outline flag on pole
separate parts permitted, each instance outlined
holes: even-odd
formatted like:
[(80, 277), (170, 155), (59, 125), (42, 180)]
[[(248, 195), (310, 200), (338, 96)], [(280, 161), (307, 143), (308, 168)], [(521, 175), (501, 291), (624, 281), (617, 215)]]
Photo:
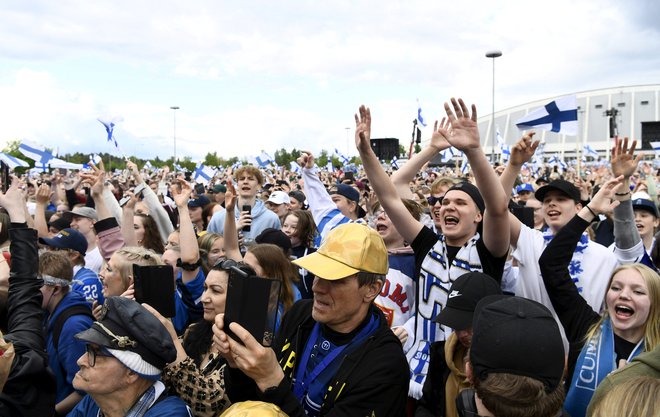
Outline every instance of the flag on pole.
[(427, 125), (422, 115), (422, 111), (421, 106), (419, 102), (419, 99), (417, 99), (417, 115), (416, 119), (417, 119), (418, 126), (420, 125), (424, 127), (428, 126)]
[(193, 178), (196, 183), (201, 183), (205, 185), (208, 184), (215, 175), (215, 170), (211, 167), (206, 167), (201, 161), (196, 167), (193, 173)]
[(588, 144), (587, 144), (583, 147), (585, 155), (587, 156), (591, 156), (595, 158), (598, 158), (599, 156), (598, 152), (594, 149)]
[(335, 155), (339, 158), (342, 165), (346, 165), (349, 163), (350, 159), (346, 156), (341, 153), (336, 147), (335, 149)]
[(522, 130), (532, 128), (547, 130), (568, 135), (577, 135), (577, 100), (575, 95), (570, 95), (553, 101), (538, 109), (534, 110), (516, 122), (517, 127)]
[(395, 154), (391, 161), (391, 165), (393, 168), (400, 169), (399, 165), (398, 164), (398, 159)]
[(0, 152), (0, 161), (4, 162), (9, 168), (10, 169), (14, 169), (17, 167), (29, 167), (29, 164), (27, 162), (8, 154)]

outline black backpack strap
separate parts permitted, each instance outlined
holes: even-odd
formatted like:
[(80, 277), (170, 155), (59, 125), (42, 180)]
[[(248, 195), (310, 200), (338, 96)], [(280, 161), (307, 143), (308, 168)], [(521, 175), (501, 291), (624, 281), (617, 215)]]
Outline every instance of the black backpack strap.
[(52, 334), (53, 340), (53, 344), (56, 351), (58, 350), (59, 340), (60, 334), (65, 323), (71, 316), (78, 315), (83, 315), (89, 317), (93, 320), (95, 320), (90, 308), (85, 305), (74, 305), (64, 310), (60, 313), (55, 321)]

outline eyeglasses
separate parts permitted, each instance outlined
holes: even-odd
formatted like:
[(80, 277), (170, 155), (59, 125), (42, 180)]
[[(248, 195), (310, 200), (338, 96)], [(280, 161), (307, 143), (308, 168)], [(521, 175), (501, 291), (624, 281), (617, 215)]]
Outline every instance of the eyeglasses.
[(222, 257), (214, 264), (213, 269), (218, 270), (218, 269), (223, 270), (229, 272), (234, 272), (244, 277), (248, 277), (248, 273), (247, 273), (239, 268), (242, 264), (232, 259), (227, 259), (226, 257)]
[(97, 356), (105, 357), (109, 357), (113, 355), (104, 353), (101, 349), (93, 347), (92, 345), (88, 344), (86, 346), (86, 352), (88, 356), (88, 363), (90, 367), (94, 367), (95, 365)]
[(437, 203), (439, 202), (442, 203), (443, 196), (439, 197), (431, 196), (427, 198), (429, 205), (433, 206)]

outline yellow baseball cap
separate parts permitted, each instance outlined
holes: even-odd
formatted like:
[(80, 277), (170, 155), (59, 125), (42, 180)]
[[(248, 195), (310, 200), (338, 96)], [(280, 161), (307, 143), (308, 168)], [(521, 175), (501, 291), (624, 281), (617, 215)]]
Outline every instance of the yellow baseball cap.
[(220, 417), (288, 417), (288, 415), (282, 411), (279, 407), (273, 404), (259, 401), (247, 401), (243, 402), (235, 403), (223, 413)]
[(293, 261), (293, 263), (309, 271), (318, 277), (328, 280), (339, 280), (355, 274), (361, 271), (385, 275), (388, 271), (388, 259), (387, 250), (381, 236), (374, 230), (365, 225), (356, 223), (348, 223), (338, 226), (329, 232), (317, 252)]

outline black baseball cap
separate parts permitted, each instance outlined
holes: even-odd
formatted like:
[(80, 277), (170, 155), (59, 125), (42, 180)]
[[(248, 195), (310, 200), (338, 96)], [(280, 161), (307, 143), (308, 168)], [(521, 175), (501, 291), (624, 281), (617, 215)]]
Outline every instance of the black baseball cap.
[(643, 210), (647, 211), (659, 219), (660, 215), (657, 207), (652, 200), (640, 198), (632, 200), (632, 208), (635, 210)]
[(485, 209), (485, 204), (483, 198), (480, 193), (477, 187), (469, 182), (463, 181), (456, 184), (447, 190), (447, 192), (454, 190), (458, 190), (464, 192), (469, 195), (476, 205), (481, 212), (483, 213)]
[(470, 350), (470, 359), (475, 377), (483, 380), (491, 373), (505, 373), (526, 376), (543, 382), (546, 392), (551, 392), (561, 384), (564, 371), (565, 356), (562, 338), (558, 325), (548, 308), (537, 302), (521, 297), (498, 295), (484, 297), (478, 304), (474, 313), (472, 342)]
[(273, 244), (281, 248), (286, 255), (290, 251), (292, 247), (290, 238), (285, 234), (281, 230), (273, 228), (267, 228), (262, 231), (255, 239), (256, 243), (260, 244), (264, 243)]
[(479, 301), (483, 298), (490, 295), (501, 295), (502, 293), (500, 286), (495, 279), (486, 274), (479, 272), (468, 272), (454, 281), (451, 286), (446, 305), (433, 321), (449, 327), (455, 330), (465, 330), (472, 327), (473, 317), (475, 309)]
[(541, 187), (535, 192), (535, 197), (538, 201), (543, 202), (546, 194), (550, 191), (556, 190), (566, 195), (577, 203), (580, 203), (581, 199), (580, 196), (580, 192), (575, 185), (568, 181), (560, 179), (556, 179), (558, 180), (554, 180), (548, 184)]

